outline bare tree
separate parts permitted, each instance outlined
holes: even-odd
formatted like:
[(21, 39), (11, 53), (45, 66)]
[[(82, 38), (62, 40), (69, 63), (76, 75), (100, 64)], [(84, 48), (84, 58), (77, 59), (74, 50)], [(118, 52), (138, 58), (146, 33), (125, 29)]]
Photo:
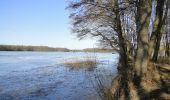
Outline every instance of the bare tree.
[[(157, 0), (156, 14), (153, 31), (150, 37), (149, 32), (149, 25), (151, 17), (151, 13), (154, 9), (152, 4), (153, 0), (77, 0), (73, 1), (73, 0), (68, 7), (72, 12), (70, 16), (72, 20), (72, 32), (77, 34), (77, 36), (80, 40), (86, 37), (94, 37), (99, 40), (101, 44), (108, 46), (117, 50), (120, 56), (119, 58), (118, 73), (117, 78), (113, 82), (113, 86), (111, 90), (114, 98), (119, 98), (137, 100), (145, 97), (141, 97), (141, 94), (145, 94), (145, 91), (140, 94), (138, 89), (135, 87), (139, 87), (144, 90), (148, 90), (143, 84), (147, 85), (146, 80), (147, 80), (146, 75), (150, 75), (149, 69), (154, 69), (154, 67), (148, 64), (151, 63), (150, 59), (153, 54), (153, 59), (157, 59), (162, 35), (164, 33), (160, 30), (162, 29), (166, 14), (167, 11), (163, 9), (166, 3), (164, 2), (167, 0)], [(119, 83), (118, 85), (114, 85), (115, 81)], [(168, 55), (169, 50), (166, 54)], [(147, 91), (151, 91), (151, 89)], [(168, 49), (168, 44), (167, 47)], [(136, 95), (134, 96), (131, 95)]]

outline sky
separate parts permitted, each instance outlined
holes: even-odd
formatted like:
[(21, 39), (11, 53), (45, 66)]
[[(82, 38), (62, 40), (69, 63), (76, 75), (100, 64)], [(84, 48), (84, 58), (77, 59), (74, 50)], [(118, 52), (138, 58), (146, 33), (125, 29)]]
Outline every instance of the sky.
[(88, 39), (82, 40), (81, 41), (77, 39), (75, 35), (71, 34), (71, 30), (70, 29), (71, 26), (69, 16), (69, 11), (64, 8), (66, 8), (68, 4), (68, 0), (0, 0), (0, 44), (15, 45), (27, 45), (40, 46), (61, 47), (72, 49), (76, 49), (91, 48), (95, 47), (95, 40)]

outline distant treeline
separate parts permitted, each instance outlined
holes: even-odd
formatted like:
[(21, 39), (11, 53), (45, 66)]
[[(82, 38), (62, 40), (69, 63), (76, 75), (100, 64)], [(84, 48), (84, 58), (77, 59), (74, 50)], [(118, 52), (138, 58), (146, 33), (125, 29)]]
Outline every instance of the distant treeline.
[(58, 51), (69, 52), (70, 50), (66, 48), (54, 48), (46, 46), (28, 46), (14, 45), (0, 45), (0, 51)]
[(0, 45), (0, 51), (49, 51), (60, 52), (58, 51), (67, 52), (112, 52), (116, 51), (112, 49), (100, 48), (88, 48), (80, 50), (75, 49), (77, 50), (72, 50), (65, 48), (54, 48), (46, 46), (29, 46), (15, 45)]

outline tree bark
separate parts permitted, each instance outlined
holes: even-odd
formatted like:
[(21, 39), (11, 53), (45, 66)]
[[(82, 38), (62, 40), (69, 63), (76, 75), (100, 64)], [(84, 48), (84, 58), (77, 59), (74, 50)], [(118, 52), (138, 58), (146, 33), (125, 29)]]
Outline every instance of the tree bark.
[(156, 14), (156, 18), (158, 22), (158, 24), (155, 30), (156, 30), (155, 34), (156, 32), (156, 43), (154, 48), (154, 52), (152, 60), (155, 62), (157, 61), (159, 51), (160, 47), (160, 44), (162, 36), (162, 32), (161, 29), (162, 31), (163, 21), (163, 9), (164, 11), (163, 7), (164, 9), (164, 4), (165, 0), (157, 0)]
[(135, 67), (136, 74), (139, 78), (140, 77), (144, 76), (147, 71), (148, 59), (149, 55), (148, 54), (148, 31), (149, 23), (151, 12), (151, 0), (139, 0), (137, 8), (137, 35), (138, 33), (137, 42), (137, 51), (135, 64), (134, 68)]

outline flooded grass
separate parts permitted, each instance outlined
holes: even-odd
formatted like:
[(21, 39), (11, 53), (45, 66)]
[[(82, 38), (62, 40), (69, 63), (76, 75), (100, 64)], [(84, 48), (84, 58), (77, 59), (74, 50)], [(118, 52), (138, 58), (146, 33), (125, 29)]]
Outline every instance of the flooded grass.
[(63, 63), (66, 67), (70, 67), (72, 69), (86, 69), (90, 70), (95, 68), (99, 63), (96, 59), (87, 59), (79, 60), (81, 59), (78, 59), (74, 60), (64, 61), (64, 63)]

